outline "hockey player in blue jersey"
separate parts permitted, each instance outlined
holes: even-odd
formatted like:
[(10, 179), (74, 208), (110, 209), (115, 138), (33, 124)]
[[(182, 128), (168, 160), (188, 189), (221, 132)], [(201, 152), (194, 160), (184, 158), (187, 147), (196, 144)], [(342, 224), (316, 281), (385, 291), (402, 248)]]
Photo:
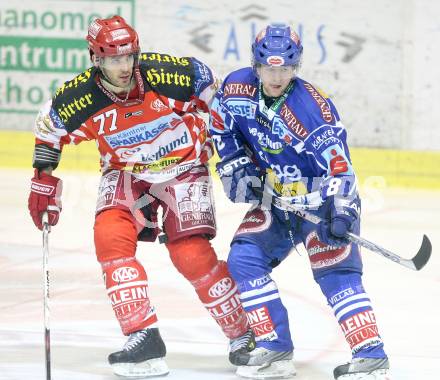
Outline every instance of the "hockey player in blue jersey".
[[(241, 292), (241, 300), (249, 319), (257, 344), (254, 350), (243, 342), (243, 347), (230, 356), (231, 361), (238, 366), (237, 375), (244, 377), (261, 379), (292, 376), (296, 372), (292, 361), (294, 348), (289, 327), (288, 314), (281, 300), (276, 284), (270, 276), (272, 269), (286, 258), (292, 248), (302, 243), (307, 250), (314, 278), (320, 287), (339, 324), (352, 352), (352, 361), (334, 368), (334, 379), (389, 379), (389, 365), (370, 300), (362, 284), (362, 263), (358, 246), (347, 241), (344, 237), (348, 230), (360, 234), (360, 201), (356, 188), (356, 182), (346, 141), (346, 131), (332, 102), (321, 90), (297, 76), (301, 61), (303, 49), (299, 36), (286, 25), (270, 25), (259, 33), (252, 46), (253, 66), (235, 71), (227, 76), (212, 105), (210, 129), (221, 161), (216, 166), (227, 196), (234, 202), (245, 202), (253, 204), (244, 218), (233, 239), (228, 260), (229, 269)], [(326, 220), (318, 226), (308, 222), (290, 212), (292, 208), (309, 210)]]

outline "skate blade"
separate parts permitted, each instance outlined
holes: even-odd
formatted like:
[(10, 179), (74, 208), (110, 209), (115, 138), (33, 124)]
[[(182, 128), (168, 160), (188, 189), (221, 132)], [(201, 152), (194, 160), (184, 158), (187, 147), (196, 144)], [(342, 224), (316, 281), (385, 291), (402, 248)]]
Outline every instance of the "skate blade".
[(296, 370), (292, 360), (283, 360), (274, 362), (268, 365), (254, 366), (241, 366), (237, 367), (236, 375), (240, 377), (252, 379), (259, 379), (263, 380), (268, 379), (286, 379), (291, 378), (296, 375)]
[(369, 373), (362, 373), (348, 374), (341, 376), (339, 376), (337, 380), (391, 380), (391, 374), (389, 369), (378, 369)]
[(116, 363), (112, 364), (112, 368), (115, 375), (122, 377), (133, 379), (139, 379), (144, 378), (165, 376), (170, 372), (164, 358), (158, 358), (149, 360), (139, 363)]

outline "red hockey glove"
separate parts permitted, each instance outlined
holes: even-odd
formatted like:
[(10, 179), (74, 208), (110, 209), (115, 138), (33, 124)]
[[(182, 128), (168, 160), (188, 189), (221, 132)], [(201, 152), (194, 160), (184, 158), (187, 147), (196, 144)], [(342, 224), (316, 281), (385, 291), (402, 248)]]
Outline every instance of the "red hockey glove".
[(57, 224), (62, 207), (61, 206), (62, 181), (58, 178), (43, 172), (38, 173), (38, 169), (35, 169), (34, 176), (31, 181), (31, 191), (28, 200), (28, 209), (35, 225), (42, 231), (42, 213), (47, 211), (49, 224), (53, 226)]

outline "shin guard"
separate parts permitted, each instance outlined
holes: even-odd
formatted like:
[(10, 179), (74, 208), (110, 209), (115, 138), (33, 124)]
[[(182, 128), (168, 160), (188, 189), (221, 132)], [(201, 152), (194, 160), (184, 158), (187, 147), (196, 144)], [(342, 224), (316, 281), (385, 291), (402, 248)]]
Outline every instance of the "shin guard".
[(264, 276), (243, 281), (238, 284), (242, 304), (246, 312), (251, 327), (255, 334), (255, 338), (257, 345), (272, 351), (281, 352), (292, 352), (293, 346), (290, 330), (287, 310), (283, 304), (276, 284), (272, 279), (268, 273)]
[(191, 282), (195, 290), (203, 304), (217, 323), (222, 329), (225, 335), (230, 339), (243, 335), (249, 329), (246, 315), (242, 307), (236, 284), (231, 277), (228, 270), (225, 262), (219, 261), (211, 271), (202, 277)]
[(358, 357), (381, 358), (386, 357), (383, 348), (383, 343), (378, 331), (375, 317), (370, 300), (363, 287), (361, 276), (358, 272), (333, 272), (316, 280), (319, 285), (335, 315), (349, 345), (352, 351), (353, 358)]
[(142, 265), (134, 258), (123, 258), (118, 260), (108, 261), (101, 263), (108, 295), (110, 299), (115, 315), (119, 322), (124, 336), (134, 332), (150, 326), (157, 321), (154, 307), (150, 306), (150, 301), (147, 294), (148, 286), (147, 275)]

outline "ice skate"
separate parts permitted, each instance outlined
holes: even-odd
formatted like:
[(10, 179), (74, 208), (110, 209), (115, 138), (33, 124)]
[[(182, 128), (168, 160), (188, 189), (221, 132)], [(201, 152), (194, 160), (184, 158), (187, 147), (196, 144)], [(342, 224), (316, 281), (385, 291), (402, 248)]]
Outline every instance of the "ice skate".
[(237, 369), (236, 373), (239, 377), (254, 379), (285, 379), (293, 377), (296, 373), (296, 371), (292, 361), (293, 355), (293, 351), (283, 352), (272, 351), (262, 347), (258, 347), (249, 352), (242, 351), (241, 354), (236, 356), (237, 360), (240, 364)]
[(237, 366), (246, 364), (248, 360), (248, 353), (256, 348), (255, 335), (251, 329), (244, 334), (234, 339), (230, 339), (230, 345), (229, 360), (232, 364)]
[(387, 358), (354, 358), (351, 362), (339, 366), (334, 369), (334, 378), (337, 380), (390, 380), (391, 378), (389, 368), (389, 362)]
[(128, 340), (121, 351), (115, 352), (109, 355), (108, 360), (112, 367), (115, 374), (119, 376), (130, 378), (144, 378), (158, 376), (163, 376), (168, 374), (169, 370), (164, 359), (166, 352), (166, 348), (164, 343), (157, 328), (151, 328), (138, 331), (130, 335)]

